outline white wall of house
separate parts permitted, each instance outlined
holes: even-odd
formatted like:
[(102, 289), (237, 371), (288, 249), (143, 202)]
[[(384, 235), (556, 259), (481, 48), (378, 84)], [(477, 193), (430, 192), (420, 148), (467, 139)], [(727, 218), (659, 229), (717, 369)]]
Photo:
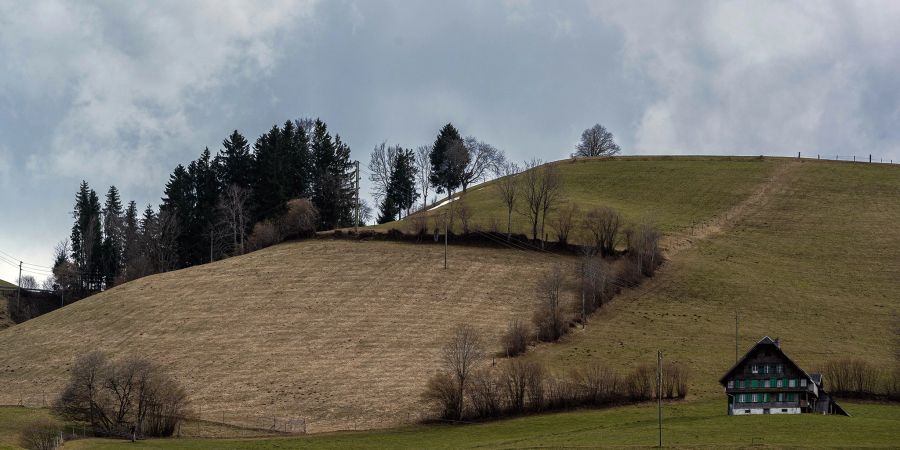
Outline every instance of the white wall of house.
[[(741, 408), (742, 409), (734, 408), (733, 411), (733, 415), (755, 415), (760, 414), (760, 415), (765, 413), (763, 408), (749, 408), (751, 409)], [(769, 414), (801, 414), (801, 408), (769, 408)]]

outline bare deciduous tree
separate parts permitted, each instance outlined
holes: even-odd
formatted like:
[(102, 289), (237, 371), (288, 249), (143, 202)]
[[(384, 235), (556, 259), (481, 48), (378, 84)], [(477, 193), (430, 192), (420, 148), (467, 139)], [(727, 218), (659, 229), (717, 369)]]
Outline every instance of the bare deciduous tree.
[(520, 181), (518, 175), (520, 171), (519, 166), (513, 162), (507, 162), (502, 165), (498, 174), (500, 177), (495, 183), (497, 191), (503, 203), (507, 210), (507, 240), (511, 239), (511, 225), (512, 211), (514, 210), (520, 189)]
[(38, 283), (34, 277), (30, 275), (25, 275), (20, 278), (18, 285), (23, 289), (38, 289)]
[(470, 226), (473, 215), (473, 210), (468, 205), (464, 197), (462, 197), (458, 200), (450, 207), (454, 210), (454, 215), (459, 218), (462, 228), (462, 233), (467, 235), (470, 231)]
[(370, 173), (369, 178), (372, 183), (372, 194), (377, 203), (383, 199), (387, 192), (390, 184), (390, 178), (397, 160), (397, 156), (402, 149), (398, 146), (387, 146), (386, 141), (375, 146), (371, 154), (368, 166)]
[(484, 351), (480, 337), (474, 329), (465, 325), (456, 328), (449, 342), (443, 347), (441, 355), (444, 366), (454, 379), (459, 392), (458, 397), (460, 404), (457, 410), (461, 414), (463, 410), (462, 403), (467, 381), (470, 375), (481, 363), (484, 356)]
[(569, 236), (571, 231), (574, 227), (579, 213), (579, 209), (576, 203), (570, 203), (561, 207), (552, 223), (552, 226), (556, 232), (558, 243), (563, 246), (567, 245)]
[(246, 233), (250, 219), (250, 209), (248, 203), (250, 199), (250, 190), (235, 184), (232, 184), (225, 189), (221, 196), (219, 207), (222, 219), (225, 226), (232, 238), (232, 253), (237, 255), (244, 254), (246, 250), (245, 245)]
[(466, 192), (468, 185), (484, 180), (490, 173), (497, 173), (505, 161), (505, 156), (503, 152), (489, 144), (478, 140), (474, 137), (470, 136), (465, 138), (464, 145), (468, 153), (468, 163), (464, 169), (462, 181), (463, 192)]
[(662, 257), (659, 247), (659, 242), (661, 234), (655, 225), (648, 219), (644, 219), (640, 223), (633, 227), (627, 229), (625, 234), (629, 258), (639, 272), (646, 276), (652, 276), (661, 262)]
[(507, 329), (501, 339), (501, 342), (507, 357), (513, 357), (525, 352), (532, 338), (532, 334), (530, 329), (526, 322), (518, 319), (509, 322)]
[(614, 254), (618, 233), (622, 223), (622, 219), (619, 213), (611, 208), (607, 207), (600, 207), (593, 209), (587, 213), (585, 220), (585, 227), (591, 236), (593, 237), (595, 250), (599, 251), (602, 255), (606, 256)]
[(587, 129), (582, 133), (580, 142), (576, 147), (576, 151), (573, 156), (587, 157), (600, 156), (612, 156), (620, 153), (621, 149), (615, 142), (612, 133), (600, 124), (596, 124), (592, 127)]
[(546, 213), (560, 201), (562, 185), (561, 180), (553, 164), (543, 164), (537, 159), (533, 159), (526, 164), (524, 173), (520, 175), (521, 179), (521, 194), (525, 204), (522, 212), (528, 217), (532, 230), (532, 239), (536, 241), (543, 238)]
[(416, 172), (416, 181), (421, 191), (421, 197), (423, 201), (422, 208), (424, 209), (427, 205), (428, 196), (432, 167), (430, 159), (431, 147), (423, 145), (418, 147), (415, 151), (414, 157), (414, 161)]
[(533, 317), (533, 322), (537, 330), (537, 339), (550, 342), (558, 340), (567, 330), (568, 320), (567, 314), (561, 303), (560, 295), (563, 283), (563, 277), (561, 269), (558, 265), (552, 268), (539, 279), (536, 289), (537, 296), (541, 303)]

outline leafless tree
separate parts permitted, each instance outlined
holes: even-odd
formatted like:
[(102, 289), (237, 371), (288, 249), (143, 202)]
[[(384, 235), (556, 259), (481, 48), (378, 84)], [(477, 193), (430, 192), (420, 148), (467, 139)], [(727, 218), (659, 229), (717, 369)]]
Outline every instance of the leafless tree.
[(626, 231), (626, 241), (629, 258), (639, 272), (646, 276), (653, 276), (657, 267), (660, 265), (662, 256), (659, 247), (659, 241), (661, 237), (661, 233), (650, 219), (644, 219), (634, 227), (629, 227)]
[(612, 293), (612, 275), (610, 266), (600, 257), (594, 254), (589, 254), (584, 256), (580, 268), (581, 272), (582, 292), (584, 295), (584, 302), (582, 308), (584, 315), (592, 312), (610, 300)]
[(501, 412), (502, 400), (501, 386), (490, 367), (475, 371), (472, 375), (468, 395), (474, 414), (479, 417), (496, 417)]
[(246, 250), (245, 245), (246, 232), (250, 218), (250, 210), (248, 203), (250, 199), (250, 191), (247, 189), (238, 185), (233, 184), (225, 189), (221, 196), (219, 207), (224, 224), (232, 238), (232, 253), (237, 255), (244, 254)]
[(512, 213), (515, 207), (521, 189), (520, 182), (518, 175), (520, 171), (519, 166), (513, 162), (507, 162), (502, 165), (498, 174), (500, 177), (494, 184), (501, 199), (507, 210), (507, 240), (511, 239), (511, 223)]
[(511, 360), (506, 366), (501, 373), (500, 379), (503, 387), (506, 407), (512, 412), (521, 412), (525, 410), (527, 406), (530, 387), (533, 389), (536, 380), (540, 379), (543, 372), (543, 368), (539, 363), (532, 361), (527, 361), (517, 358)]
[(621, 149), (615, 142), (612, 133), (606, 130), (601, 124), (596, 124), (592, 127), (587, 129), (582, 133), (580, 142), (576, 147), (576, 151), (573, 156), (585, 157), (600, 156), (612, 156), (620, 153)]
[(548, 212), (552, 209), (554, 209), (561, 199), (562, 189), (562, 181), (554, 165), (547, 164), (541, 167), (541, 184), (542, 191), (541, 202), (541, 225), (542, 247), (544, 239), (546, 241), (545, 226)]
[(560, 208), (552, 224), (557, 236), (557, 240), (560, 245), (565, 246), (568, 242), (568, 238), (578, 219), (579, 211), (577, 204), (573, 203), (569, 203)]
[(607, 207), (595, 208), (588, 212), (585, 218), (585, 227), (593, 238), (595, 249), (605, 256), (614, 254), (617, 237), (622, 223), (622, 219), (619, 213), (611, 208)]
[(19, 281), (19, 286), (23, 289), (38, 289), (38, 283), (34, 277), (30, 275), (23, 275)]
[(521, 211), (528, 217), (532, 230), (532, 239), (536, 241), (543, 238), (547, 212), (560, 201), (562, 184), (558, 173), (552, 164), (544, 164), (538, 159), (533, 159), (525, 164), (525, 170), (521, 175), (521, 195), (525, 204)]
[(371, 154), (368, 167), (370, 172), (369, 178), (372, 183), (372, 194), (376, 202), (380, 202), (387, 193), (390, 182), (390, 178), (397, 160), (397, 155), (403, 150), (398, 146), (387, 146), (386, 141), (375, 146)]
[(505, 161), (505, 156), (503, 152), (489, 144), (479, 140), (474, 137), (470, 136), (465, 138), (464, 145), (468, 153), (468, 162), (463, 173), (462, 184), (463, 192), (466, 192), (468, 185), (485, 180), (491, 173), (497, 173)]
[(515, 319), (509, 323), (507, 329), (501, 339), (501, 342), (507, 357), (513, 357), (525, 352), (529, 343), (532, 339), (532, 333), (528, 324), (523, 320)]
[(537, 330), (538, 339), (550, 342), (558, 340), (567, 330), (568, 316), (561, 303), (561, 294), (563, 279), (561, 268), (557, 265), (552, 268), (539, 279), (536, 289), (537, 298), (541, 303), (533, 317), (533, 322)]
[(462, 403), (468, 379), (470, 375), (481, 363), (484, 356), (484, 350), (478, 333), (472, 328), (466, 325), (457, 327), (449, 342), (443, 347), (441, 355), (445, 370), (451, 374), (459, 392), (458, 397), (460, 404), (457, 410), (460, 414), (460, 419), (463, 411)]
[(470, 225), (472, 220), (473, 212), (472, 207), (471, 209), (463, 196), (460, 199), (453, 202), (452, 208), (454, 211), (454, 215), (459, 218), (462, 228), (462, 233), (467, 235), (470, 231)]
[(422, 209), (424, 209), (427, 205), (429, 187), (432, 168), (430, 160), (431, 148), (432, 147), (423, 145), (418, 147), (415, 151), (414, 157), (414, 161), (416, 172), (416, 181), (421, 191), (421, 197), (423, 201)]

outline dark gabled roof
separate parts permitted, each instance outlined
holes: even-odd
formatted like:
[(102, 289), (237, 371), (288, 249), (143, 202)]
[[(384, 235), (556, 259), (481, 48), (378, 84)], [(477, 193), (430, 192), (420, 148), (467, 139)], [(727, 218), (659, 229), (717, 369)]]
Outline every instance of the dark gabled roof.
[(743, 362), (761, 346), (771, 346), (774, 350), (778, 352), (797, 370), (812, 381), (812, 377), (801, 368), (789, 357), (782, 351), (778, 342), (766, 336), (758, 342), (720, 378), (719, 383), (723, 386), (727, 384), (727, 380), (737, 368), (741, 366)]
[(819, 385), (819, 387), (821, 387), (822, 381), (822, 375), (818, 373), (810, 373), (809, 375), (811, 380), (817, 385)]

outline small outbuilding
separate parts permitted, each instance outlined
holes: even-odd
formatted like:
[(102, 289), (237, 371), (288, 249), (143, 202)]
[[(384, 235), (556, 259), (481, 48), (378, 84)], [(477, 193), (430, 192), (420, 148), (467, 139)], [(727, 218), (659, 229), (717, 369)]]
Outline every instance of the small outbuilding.
[(766, 336), (753, 346), (720, 380), (720, 384), (724, 387), (727, 398), (729, 415), (818, 413), (823, 414), (837, 414), (849, 416), (825, 390), (822, 375), (816, 373), (808, 374), (796, 364), (782, 351), (778, 339), (773, 340)]

